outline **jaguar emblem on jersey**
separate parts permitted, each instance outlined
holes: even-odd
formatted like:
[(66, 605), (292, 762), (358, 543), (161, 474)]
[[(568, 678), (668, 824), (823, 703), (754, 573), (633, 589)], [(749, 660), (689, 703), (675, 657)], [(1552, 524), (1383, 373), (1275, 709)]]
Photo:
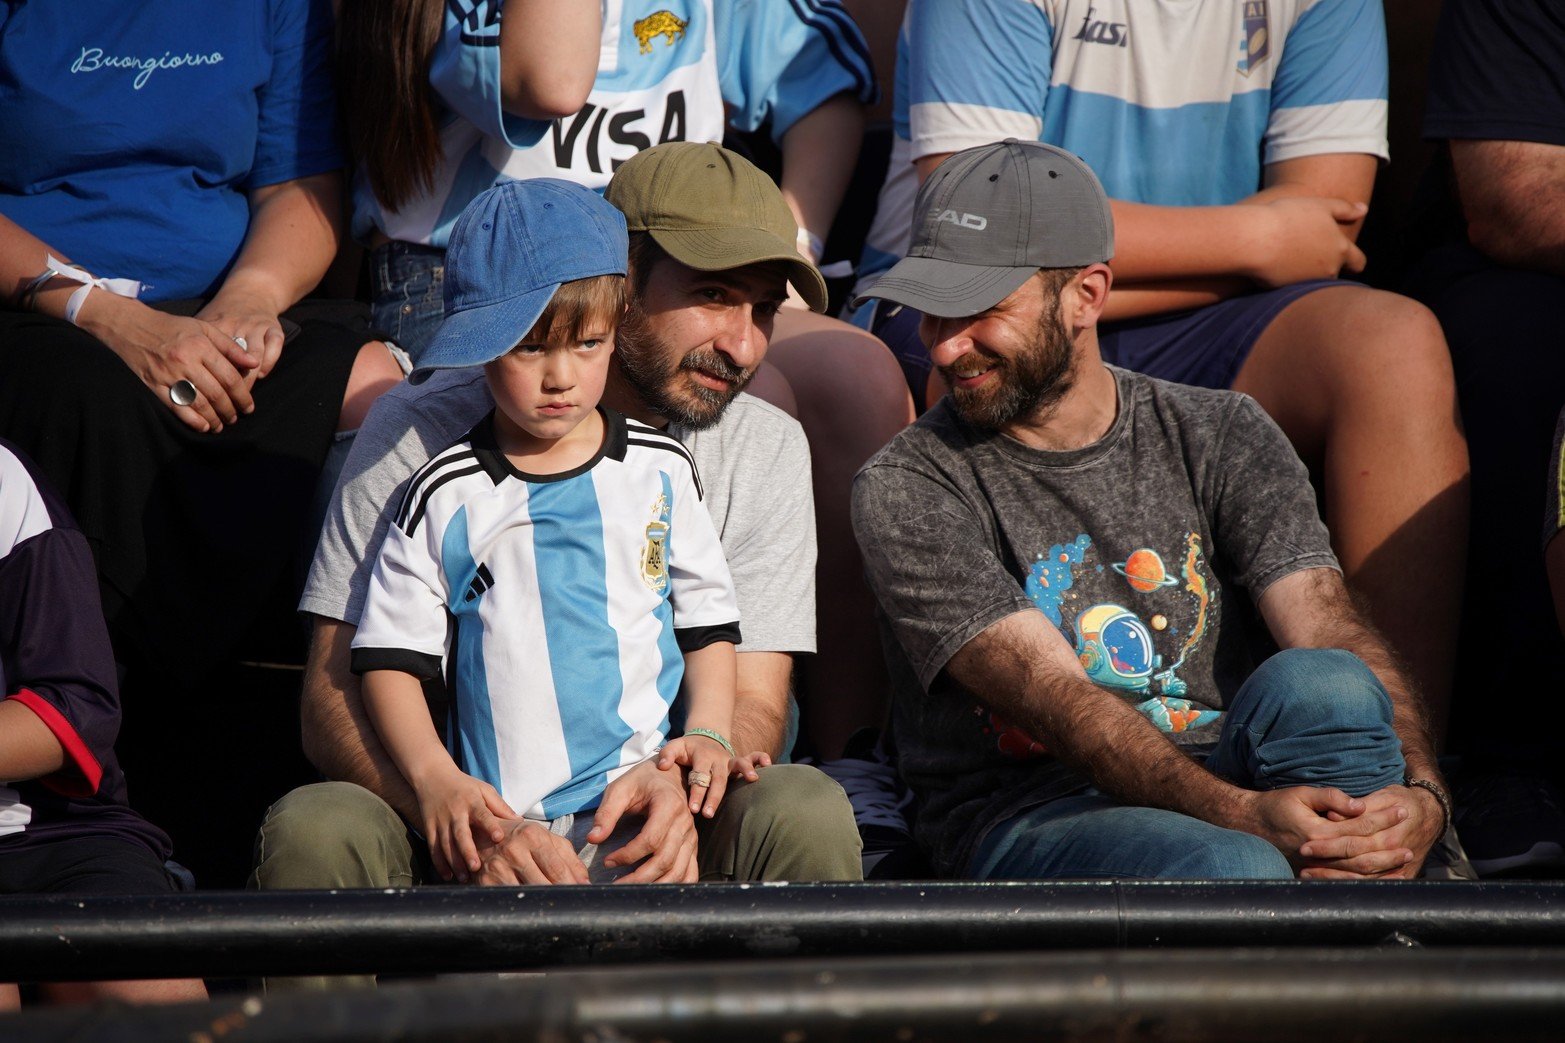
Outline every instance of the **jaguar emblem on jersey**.
[(651, 53), (653, 40), (660, 36), (665, 37), (667, 45), (671, 47), (678, 40), (683, 38), (688, 23), (667, 10), (661, 10), (633, 23), (633, 31), (639, 43), (639, 53), (646, 54)]
[(1268, 21), (1268, 0), (1243, 0), (1243, 37), (1240, 43), (1240, 55), (1236, 69), (1247, 78), (1269, 57), (1270, 49)]
[(670, 527), (667, 521), (669, 507), (667, 497), (660, 495), (653, 503), (651, 511), (653, 518), (645, 528), (646, 541), (642, 551), (640, 563), (642, 580), (654, 593), (663, 594), (668, 588), (668, 569), (667, 552)]

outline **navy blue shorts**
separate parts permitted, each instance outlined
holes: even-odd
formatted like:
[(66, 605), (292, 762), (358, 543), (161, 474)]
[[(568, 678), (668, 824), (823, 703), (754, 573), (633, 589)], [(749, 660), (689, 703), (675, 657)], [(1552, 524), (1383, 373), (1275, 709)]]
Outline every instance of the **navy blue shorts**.
[[(1341, 280), (1314, 280), (1225, 300), (1202, 308), (1101, 325), (1098, 333), (1104, 361), (1164, 380), (1211, 388), (1230, 387), (1257, 339), (1283, 309), (1300, 298), (1322, 288), (1345, 285)], [(931, 365), (927, 349), (918, 335), (919, 311), (878, 300), (868, 328), (889, 346), (901, 365), (920, 413), (927, 407), (924, 397)]]

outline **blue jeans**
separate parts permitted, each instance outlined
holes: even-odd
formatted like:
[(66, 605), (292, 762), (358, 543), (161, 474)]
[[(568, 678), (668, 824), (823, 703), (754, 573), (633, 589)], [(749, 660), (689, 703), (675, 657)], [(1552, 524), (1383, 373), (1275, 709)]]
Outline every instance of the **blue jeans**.
[(394, 241), (371, 250), (372, 316), (375, 328), (387, 334), (417, 361), (443, 319), (444, 249), (417, 244)]
[[(1263, 790), (1299, 785), (1335, 787), (1359, 797), (1403, 781), (1405, 770), (1400, 744), (1391, 726), (1391, 701), (1374, 675), (1356, 656), (1341, 650), (1291, 649), (1272, 656), (1242, 685), (1225, 717), (1217, 747), (1205, 762), (1208, 769), (1248, 789)], [(1156, 808), (1126, 806), (1092, 789), (1083, 794), (1050, 802), (995, 825), (979, 845), (968, 874), (977, 879), (1206, 879), (1291, 878), (1295, 875), (1284, 856), (1267, 841), (1250, 834), (1216, 826), (1197, 818)]]

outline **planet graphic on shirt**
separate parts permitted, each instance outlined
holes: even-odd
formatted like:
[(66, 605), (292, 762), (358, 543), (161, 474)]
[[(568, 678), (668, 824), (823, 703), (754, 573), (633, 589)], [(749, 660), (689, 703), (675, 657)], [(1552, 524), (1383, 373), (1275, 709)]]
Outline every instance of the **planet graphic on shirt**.
[(1150, 592), (1162, 587), (1177, 585), (1177, 579), (1169, 575), (1161, 558), (1154, 550), (1143, 548), (1131, 553), (1124, 562), (1113, 563), (1111, 567), (1118, 573), (1126, 578), (1130, 586), (1135, 590), (1141, 592)]

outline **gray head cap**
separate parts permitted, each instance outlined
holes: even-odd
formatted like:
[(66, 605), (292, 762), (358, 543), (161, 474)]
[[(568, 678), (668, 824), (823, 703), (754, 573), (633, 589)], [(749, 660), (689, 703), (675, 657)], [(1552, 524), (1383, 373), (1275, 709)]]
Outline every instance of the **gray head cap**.
[(962, 317), (986, 311), (1011, 294), (1040, 268), (1084, 267), (1113, 257), (1113, 224), (1109, 202), (1096, 176), (1080, 158), (1050, 144), (1009, 140), (957, 152), (941, 164), (919, 190), (915, 204), (915, 227), (909, 253), (854, 302), (854, 307), (873, 297), (893, 301), (939, 317)]

